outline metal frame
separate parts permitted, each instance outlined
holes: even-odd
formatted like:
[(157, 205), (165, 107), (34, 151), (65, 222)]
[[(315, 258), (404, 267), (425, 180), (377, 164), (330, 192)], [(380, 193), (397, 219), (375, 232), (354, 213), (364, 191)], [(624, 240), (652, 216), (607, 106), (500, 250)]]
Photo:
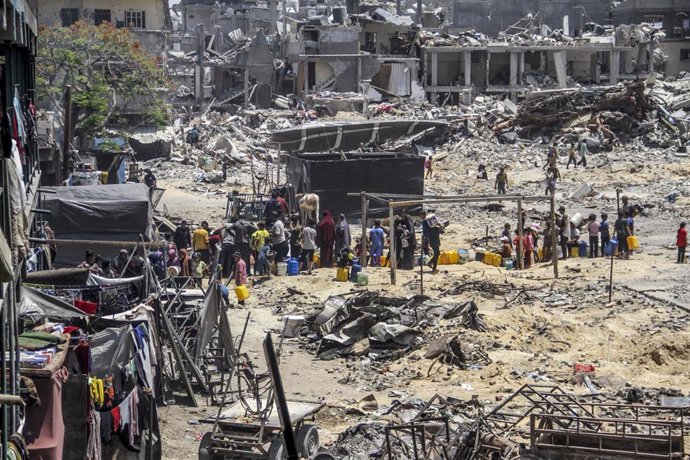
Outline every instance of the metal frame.
[[(366, 232), (367, 212), (370, 200), (376, 201), (389, 207), (389, 228), (394, 225), (394, 212), (396, 208), (435, 204), (500, 202), (505, 201), (517, 202), (518, 208), (518, 230), (520, 238), (518, 243), (517, 258), (520, 269), (524, 269), (522, 242), (523, 231), (522, 212), (522, 204), (529, 202), (550, 201), (550, 219), (554, 236), (552, 240), (552, 259), (554, 271), (554, 277), (558, 279), (558, 256), (556, 232), (555, 201), (555, 195), (470, 195), (466, 196), (460, 195), (410, 195), (402, 194), (370, 193), (363, 191), (359, 193), (348, 193), (347, 196), (355, 197), (360, 195), (362, 202), (362, 227), (363, 237), (361, 238), (362, 254), (366, 254), (366, 238), (364, 238)], [(390, 249), (391, 285), (396, 285), (397, 261), (395, 243), (395, 238), (390, 238)], [(367, 265), (365, 260), (363, 266)]]

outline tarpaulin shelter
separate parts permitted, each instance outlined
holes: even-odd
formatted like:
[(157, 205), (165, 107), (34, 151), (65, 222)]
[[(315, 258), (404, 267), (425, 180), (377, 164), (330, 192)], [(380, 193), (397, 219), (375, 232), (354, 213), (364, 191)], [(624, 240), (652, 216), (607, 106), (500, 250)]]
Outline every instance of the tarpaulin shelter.
[(111, 259), (125, 244), (129, 250), (142, 234), (147, 241), (152, 241), (155, 237), (152, 227), (153, 213), (149, 197), (149, 188), (144, 184), (122, 184), (91, 186), (59, 187), (51, 188), (51, 192), (43, 194), (44, 208), (49, 211), (48, 221), (58, 240), (74, 240), (75, 244), (59, 243), (55, 265), (60, 266), (74, 266), (83, 260), (85, 250), (89, 249)]
[[(415, 155), (391, 153), (350, 153), (348, 154), (328, 154), (287, 156), (287, 181), (294, 186), (296, 193), (316, 193), (320, 199), (320, 209), (345, 214), (352, 219), (361, 218), (361, 199), (357, 197), (348, 197), (347, 193), (365, 190), (374, 190), (378, 193), (407, 194), (424, 194), (424, 166), (425, 158)], [(388, 211), (387, 207), (372, 208), (368, 211), (370, 216), (386, 216)]]

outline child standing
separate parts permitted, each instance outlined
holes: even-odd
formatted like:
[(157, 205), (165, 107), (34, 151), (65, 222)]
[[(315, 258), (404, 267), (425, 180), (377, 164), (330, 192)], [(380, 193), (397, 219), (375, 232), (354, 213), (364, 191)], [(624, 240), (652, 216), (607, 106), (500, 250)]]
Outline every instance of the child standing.
[(678, 248), (678, 256), (677, 263), (685, 263), (685, 254), (688, 243), (688, 236), (686, 228), (686, 222), (682, 222), (679, 229), (677, 233), (676, 241), (676, 245)]
[(610, 239), (610, 229), (608, 219), (608, 215), (605, 213), (601, 213), (601, 221), (599, 225), (599, 230), (601, 234), (601, 256), (604, 257), (605, 255), (605, 248), (608, 243)]
[(595, 258), (598, 254), (599, 237), (600, 227), (599, 223), (596, 222), (596, 214), (589, 214), (589, 222), (587, 227), (589, 235), (589, 258)]

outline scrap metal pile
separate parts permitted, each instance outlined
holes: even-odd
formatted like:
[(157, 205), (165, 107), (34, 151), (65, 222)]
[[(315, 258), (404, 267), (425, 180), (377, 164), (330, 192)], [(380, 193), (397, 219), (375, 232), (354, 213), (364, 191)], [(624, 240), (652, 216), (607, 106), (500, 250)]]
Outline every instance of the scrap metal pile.
[(457, 319), (462, 326), (484, 332), (489, 329), (473, 301), (457, 303), (437, 303), (424, 296), (415, 296), (410, 299), (386, 297), (374, 292), (364, 292), (353, 297), (333, 296), (329, 297), (320, 311), (312, 313), (306, 320), (309, 327), (308, 338), (319, 359), (330, 359), (343, 356), (358, 356), (367, 355), (373, 360), (394, 359), (406, 355), (432, 339), (427, 358), (452, 362), (462, 367), (474, 363), (485, 364), (488, 359), (484, 353), (479, 354), (471, 349), (463, 349), (457, 338), (446, 336), (440, 338), (428, 336), (424, 333), (442, 320)]

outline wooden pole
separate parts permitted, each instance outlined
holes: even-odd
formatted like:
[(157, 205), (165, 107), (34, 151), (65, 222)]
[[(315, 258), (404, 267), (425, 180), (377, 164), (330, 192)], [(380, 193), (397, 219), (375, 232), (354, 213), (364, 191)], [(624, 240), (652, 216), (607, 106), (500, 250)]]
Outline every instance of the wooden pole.
[(396, 237), (396, 231), (394, 217), (394, 207), (391, 205), (389, 205), (389, 229), (390, 251), (390, 256), (388, 260), (390, 264), (391, 268), (391, 285), (396, 285), (396, 278), (397, 262), (395, 241)]
[[(614, 260), (614, 256), (616, 251), (615, 247), (611, 252), (610, 268), (609, 287), (609, 300), (608, 298), (609, 304), (612, 300), (612, 292), (613, 276)], [(617, 214), (620, 215), (620, 194), (621, 190), (617, 188), (616, 192), (617, 198)], [(620, 243), (616, 247), (620, 247)], [(619, 218), (616, 216), (616, 220)], [(608, 234), (611, 234), (610, 230)], [(615, 232), (615, 225), (614, 230)]]
[(519, 269), (522, 270), (524, 269), (524, 260), (523, 237), (523, 227), (524, 223), (522, 217), (522, 199), (518, 199), (518, 238), (518, 242), (516, 246), (517, 252), (517, 257)]
[(368, 203), (364, 195), (364, 192), (362, 192), (361, 197), (361, 232), (362, 232), (360, 244), (361, 250), (360, 249), (361, 255), (360, 265), (364, 268), (367, 266), (367, 256), (366, 252), (367, 244), (367, 211)]
[(67, 84), (65, 92), (64, 121), (63, 152), (62, 179), (67, 180), (70, 169), (70, 157), (72, 130), (72, 113), (71, 109), (72, 93), (72, 86)]
[(552, 231), (552, 238), (551, 245), (552, 257), (554, 273), (554, 277), (558, 279), (558, 254), (557, 247), (558, 249), (557, 239), (556, 224), (555, 201), (555, 196), (551, 194), (550, 207), (550, 216)]

